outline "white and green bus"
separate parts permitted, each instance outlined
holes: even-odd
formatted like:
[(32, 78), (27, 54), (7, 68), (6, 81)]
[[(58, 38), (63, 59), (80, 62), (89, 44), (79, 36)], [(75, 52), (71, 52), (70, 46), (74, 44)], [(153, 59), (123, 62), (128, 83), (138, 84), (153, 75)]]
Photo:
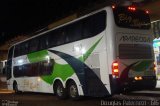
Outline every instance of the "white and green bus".
[(80, 96), (85, 96), (102, 97), (110, 95), (121, 92), (125, 89), (128, 88), (133, 90), (138, 89), (150, 89), (155, 87), (156, 83), (155, 69), (154, 62), (154, 56), (152, 44), (153, 40), (150, 25), (150, 20), (149, 16), (148, 11), (139, 10), (133, 7), (121, 7), (109, 6), (91, 13), (79, 18), (65, 24), (44, 32), (36, 35), (28, 39), (21, 42), (15, 44), (9, 49), (7, 65), (7, 79), (8, 89), (12, 90), (12, 88), (16, 92), (22, 91), (37, 92), (48, 93), (52, 93), (56, 94), (60, 98), (64, 98), (68, 96), (74, 100)]

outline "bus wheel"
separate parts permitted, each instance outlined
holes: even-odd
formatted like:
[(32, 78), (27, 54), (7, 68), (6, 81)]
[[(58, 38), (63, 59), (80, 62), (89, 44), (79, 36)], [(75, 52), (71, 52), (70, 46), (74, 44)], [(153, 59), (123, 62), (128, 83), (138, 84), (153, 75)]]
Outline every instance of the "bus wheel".
[(16, 94), (19, 93), (18, 86), (16, 82), (14, 82), (13, 86), (13, 90), (14, 90)]
[(71, 81), (68, 86), (68, 91), (70, 98), (74, 100), (78, 100), (79, 98), (79, 96), (77, 86), (75, 82), (73, 81)]
[(66, 90), (63, 86), (61, 82), (57, 82), (54, 87), (54, 92), (58, 98), (63, 99), (65, 99), (67, 96)]

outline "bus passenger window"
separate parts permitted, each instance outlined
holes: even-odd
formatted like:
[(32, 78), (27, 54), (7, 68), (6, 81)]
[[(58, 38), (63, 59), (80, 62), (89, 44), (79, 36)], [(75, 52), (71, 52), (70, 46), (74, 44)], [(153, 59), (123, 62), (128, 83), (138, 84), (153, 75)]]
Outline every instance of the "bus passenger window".
[(32, 39), (31, 41), (30, 39), (29, 48), (29, 52), (34, 52), (38, 50), (39, 40), (37, 39)]

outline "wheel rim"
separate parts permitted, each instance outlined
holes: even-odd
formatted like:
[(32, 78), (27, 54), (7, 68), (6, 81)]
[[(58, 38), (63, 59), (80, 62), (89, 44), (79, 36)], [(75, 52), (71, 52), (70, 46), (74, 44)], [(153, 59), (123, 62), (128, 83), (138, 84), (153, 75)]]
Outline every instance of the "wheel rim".
[(57, 86), (57, 94), (58, 96), (62, 96), (63, 94), (63, 88), (61, 86)]
[(77, 96), (77, 89), (75, 85), (71, 85), (70, 88), (70, 96), (74, 98), (75, 97)]

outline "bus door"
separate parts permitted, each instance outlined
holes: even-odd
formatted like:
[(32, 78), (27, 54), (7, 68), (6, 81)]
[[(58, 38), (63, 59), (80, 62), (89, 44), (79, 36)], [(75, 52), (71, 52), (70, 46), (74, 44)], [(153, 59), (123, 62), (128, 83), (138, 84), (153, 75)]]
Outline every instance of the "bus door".
[(12, 60), (14, 47), (11, 47), (8, 54), (8, 59), (6, 65), (6, 73), (7, 81), (8, 89), (12, 89), (13, 88), (12, 85), (13, 81), (12, 76), (12, 72), (13, 68), (12, 67)]

